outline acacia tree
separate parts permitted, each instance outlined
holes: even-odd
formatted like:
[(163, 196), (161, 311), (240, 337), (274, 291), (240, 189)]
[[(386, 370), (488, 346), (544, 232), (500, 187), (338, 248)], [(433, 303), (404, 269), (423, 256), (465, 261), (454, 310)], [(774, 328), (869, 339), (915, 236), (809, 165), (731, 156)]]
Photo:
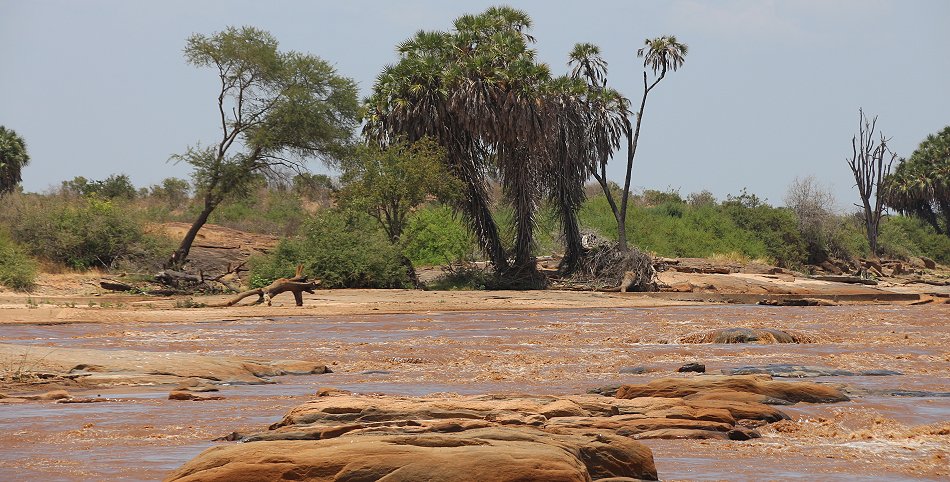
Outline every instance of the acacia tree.
[[(855, 206), (862, 208), (862, 218), (864, 222), (866, 234), (872, 255), (877, 256), (879, 252), (878, 245), (878, 236), (884, 209), (884, 190), (881, 183), (890, 175), (892, 165), (897, 158), (897, 154), (891, 151), (887, 146), (888, 139), (881, 133), (876, 132), (877, 115), (869, 121), (863, 113), (863, 109), (859, 109), (859, 133), (852, 138), (852, 155), (847, 161), (855, 180), (863, 204)], [(874, 140), (877, 133), (879, 140)]]
[[(336, 200), (341, 208), (365, 212), (375, 219), (384, 230), (391, 244), (398, 246), (411, 212), (431, 197), (446, 202), (453, 202), (461, 188), (461, 183), (448, 172), (444, 163), (444, 150), (433, 140), (426, 138), (411, 144), (404, 142), (395, 142), (384, 148), (371, 144), (358, 147), (341, 164), (341, 188), (336, 194)], [(411, 281), (418, 286), (418, 280), (412, 261), (403, 254), (402, 262)]]
[(930, 224), (936, 231), (950, 237), (950, 125), (938, 133), (929, 135), (906, 161), (899, 163), (892, 174), (885, 179), (885, 204), (901, 213), (916, 216)]
[(21, 181), (21, 171), (29, 162), (29, 157), (24, 140), (14, 131), (3, 126), (0, 126), (0, 195), (7, 193), (12, 192)]
[[(683, 65), (688, 49), (687, 45), (679, 42), (675, 36), (662, 36), (652, 39), (645, 39), (645, 46), (637, 50), (637, 56), (643, 59), (643, 91), (638, 111), (632, 114), (636, 117), (636, 123), (631, 122), (630, 101), (606, 86), (607, 78), (607, 63), (600, 56), (600, 49), (590, 44), (577, 44), (572, 52), (569, 64), (574, 65), (573, 77), (585, 77), (593, 94), (589, 97), (590, 115), (588, 122), (592, 131), (591, 138), (597, 140), (591, 148), (598, 153), (590, 167), (592, 175), (598, 182), (604, 192), (618, 225), (618, 248), (627, 250), (626, 223), (633, 164), (639, 141), (643, 116), (648, 96), (666, 76), (667, 72), (677, 70)], [(606, 176), (606, 165), (625, 136), (627, 147), (627, 161), (623, 189), (618, 204)], [(653, 77), (649, 76), (648, 71), (652, 71)]]
[(366, 212), (379, 223), (392, 243), (398, 243), (405, 228), (408, 217), (412, 210), (426, 201), (429, 195), (446, 202), (453, 201), (461, 185), (446, 169), (443, 162), (444, 150), (436, 143), (428, 138), (413, 143), (397, 142), (383, 148), (371, 144), (357, 148), (354, 153), (341, 163), (342, 174), (340, 180), (342, 187), (335, 195), (340, 207)]
[(316, 56), (291, 51), (280, 52), (275, 38), (265, 31), (246, 26), (241, 28), (231, 27), (210, 36), (195, 34), (190, 37), (184, 50), (187, 61), (197, 67), (209, 67), (216, 71), (220, 84), (217, 103), (221, 137), (212, 145), (204, 147), (199, 144), (172, 158), (193, 165), (196, 194), (203, 199), (203, 208), (166, 266), (180, 268), (185, 262), (195, 237), (214, 209), (227, 198), (244, 193), (255, 178), (261, 175), (275, 177), (287, 172), (302, 172), (308, 158), (319, 158), (326, 161), (340, 156), (344, 145), (348, 142), (360, 116), (356, 85), (352, 80), (338, 75), (331, 65)]

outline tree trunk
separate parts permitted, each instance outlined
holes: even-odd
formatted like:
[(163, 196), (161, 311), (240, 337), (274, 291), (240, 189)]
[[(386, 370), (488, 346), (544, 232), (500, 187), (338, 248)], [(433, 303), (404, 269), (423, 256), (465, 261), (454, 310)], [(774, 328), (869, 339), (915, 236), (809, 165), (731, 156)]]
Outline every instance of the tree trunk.
[(485, 198), (484, 194), (475, 186), (469, 184), (466, 201), (462, 207), (464, 214), (470, 219), (476, 235), (482, 247), (497, 271), (505, 271), (508, 267), (507, 257), (500, 238), (497, 225), (494, 221), (489, 204)]
[(173, 269), (180, 270), (184, 265), (190, 252), (192, 246), (200, 229), (206, 224), (211, 212), (215, 209), (217, 202), (213, 201), (210, 196), (206, 196), (205, 201), (205, 206), (184, 237), (176, 251), (172, 255), (170, 259), (163, 265), (167, 269)]

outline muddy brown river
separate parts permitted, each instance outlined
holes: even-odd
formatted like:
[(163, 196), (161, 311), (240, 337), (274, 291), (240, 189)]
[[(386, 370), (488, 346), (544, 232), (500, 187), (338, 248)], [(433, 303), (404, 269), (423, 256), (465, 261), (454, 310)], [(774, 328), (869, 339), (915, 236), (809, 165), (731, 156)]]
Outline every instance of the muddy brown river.
[[(82, 404), (38, 402), (0, 406), (0, 480), (156, 480), (215, 443), (211, 440), (230, 433), (260, 431), (321, 388), (329, 386), (360, 392), (419, 395), (437, 392), (474, 393), (501, 392), (564, 394), (584, 392), (595, 387), (678, 375), (675, 370), (687, 362), (704, 362), (708, 373), (737, 367), (785, 364), (816, 366), (853, 372), (890, 370), (901, 374), (885, 376), (819, 376), (810, 380), (843, 385), (853, 400), (847, 403), (782, 407), (793, 419), (760, 429), (764, 437), (749, 441), (691, 440), (649, 440), (661, 480), (948, 480), (950, 468), (950, 306), (890, 306), (782, 307), (716, 305), (667, 308), (469, 312), (226, 320), (210, 322), (150, 323), (92, 323), (0, 326), (0, 342), (34, 345), (37, 353), (57, 347), (177, 351), (258, 358), (316, 360), (331, 366), (333, 374), (277, 377), (274, 384), (220, 387), (224, 400), (198, 402), (166, 400), (170, 387), (117, 388), (74, 394), (106, 398), (107, 402)], [(733, 327), (775, 328), (800, 334), (808, 344), (695, 344), (682, 342), (712, 329)]]

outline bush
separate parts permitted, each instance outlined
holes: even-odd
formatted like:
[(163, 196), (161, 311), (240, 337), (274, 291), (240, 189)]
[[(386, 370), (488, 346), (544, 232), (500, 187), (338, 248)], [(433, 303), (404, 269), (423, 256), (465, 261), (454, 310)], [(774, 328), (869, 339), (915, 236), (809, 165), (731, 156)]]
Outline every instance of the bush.
[(471, 255), (476, 248), (475, 241), (459, 217), (455, 215), (449, 207), (442, 205), (429, 205), (412, 214), (403, 233), (401, 242), (405, 256), (416, 266), (424, 266), (439, 265), (463, 259)]
[(75, 197), (61, 195), (53, 196), (35, 196), (22, 196), (6, 209), (3, 218), (10, 218), (11, 236), (34, 256), (77, 269), (86, 269), (92, 267), (116, 268), (122, 264), (153, 267), (158, 263), (165, 251), (170, 251), (170, 241), (164, 238), (147, 235), (144, 230), (144, 221), (137, 212), (124, 203), (103, 199), (97, 196)]
[(23, 291), (30, 290), (34, 285), (37, 272), (37, 266), (35, 262), (25, 254), (25, 252), (17, 246), (8, 238), (4, 235), (0, 233), (0, 285), (19, 291)]
[(329, 288), (402, 288), (410, 286), (410, 280), (399, 249), (390, 243), (376, 222), (367, 215), (343, 212), (338, 210), (327, 210), (320, 213), (302, 227), (302, 237), (282, 240), (274, 251), (267, 255), (253, 258), (251, 262), (251, 281), (253, 286), (263, 286), (280, 277), (292, 276), (295, 265), (303, 263), (307, 274), (322, 281), (321, 286)]
[(925, 256), (943, 264), (950, 264), (950, 237), (936, 232), (930, 225), (918, 218), (907, 216), (890, 216), (885, 218), (882, 223), (879, 240), (880, 247), (883, 255), (904, 259), (914, 256)]

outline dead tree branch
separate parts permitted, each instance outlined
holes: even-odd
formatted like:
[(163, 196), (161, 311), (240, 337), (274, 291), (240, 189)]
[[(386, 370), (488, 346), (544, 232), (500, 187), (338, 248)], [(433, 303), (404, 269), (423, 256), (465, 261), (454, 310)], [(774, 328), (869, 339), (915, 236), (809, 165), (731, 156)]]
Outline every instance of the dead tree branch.
[(875, 142), (877, 115), (869, 121), (859, 108), (859, 134), (852, 138), (852, 156), (848, 160), (848, 164), (852, 171), (863, 205), (855, 205), (863, 209), (863, 217), (865, 228), (871, 251), (874, 256), (879, 255), (878, 238), (880, 224), (884, 208), (884, 193), (881, 187), (883, 179), (890, 174), (893, 163), (897, 159), (897, 155), (886, 146), (889, 141), (882, 133), (877, 133), (880, 139)]

